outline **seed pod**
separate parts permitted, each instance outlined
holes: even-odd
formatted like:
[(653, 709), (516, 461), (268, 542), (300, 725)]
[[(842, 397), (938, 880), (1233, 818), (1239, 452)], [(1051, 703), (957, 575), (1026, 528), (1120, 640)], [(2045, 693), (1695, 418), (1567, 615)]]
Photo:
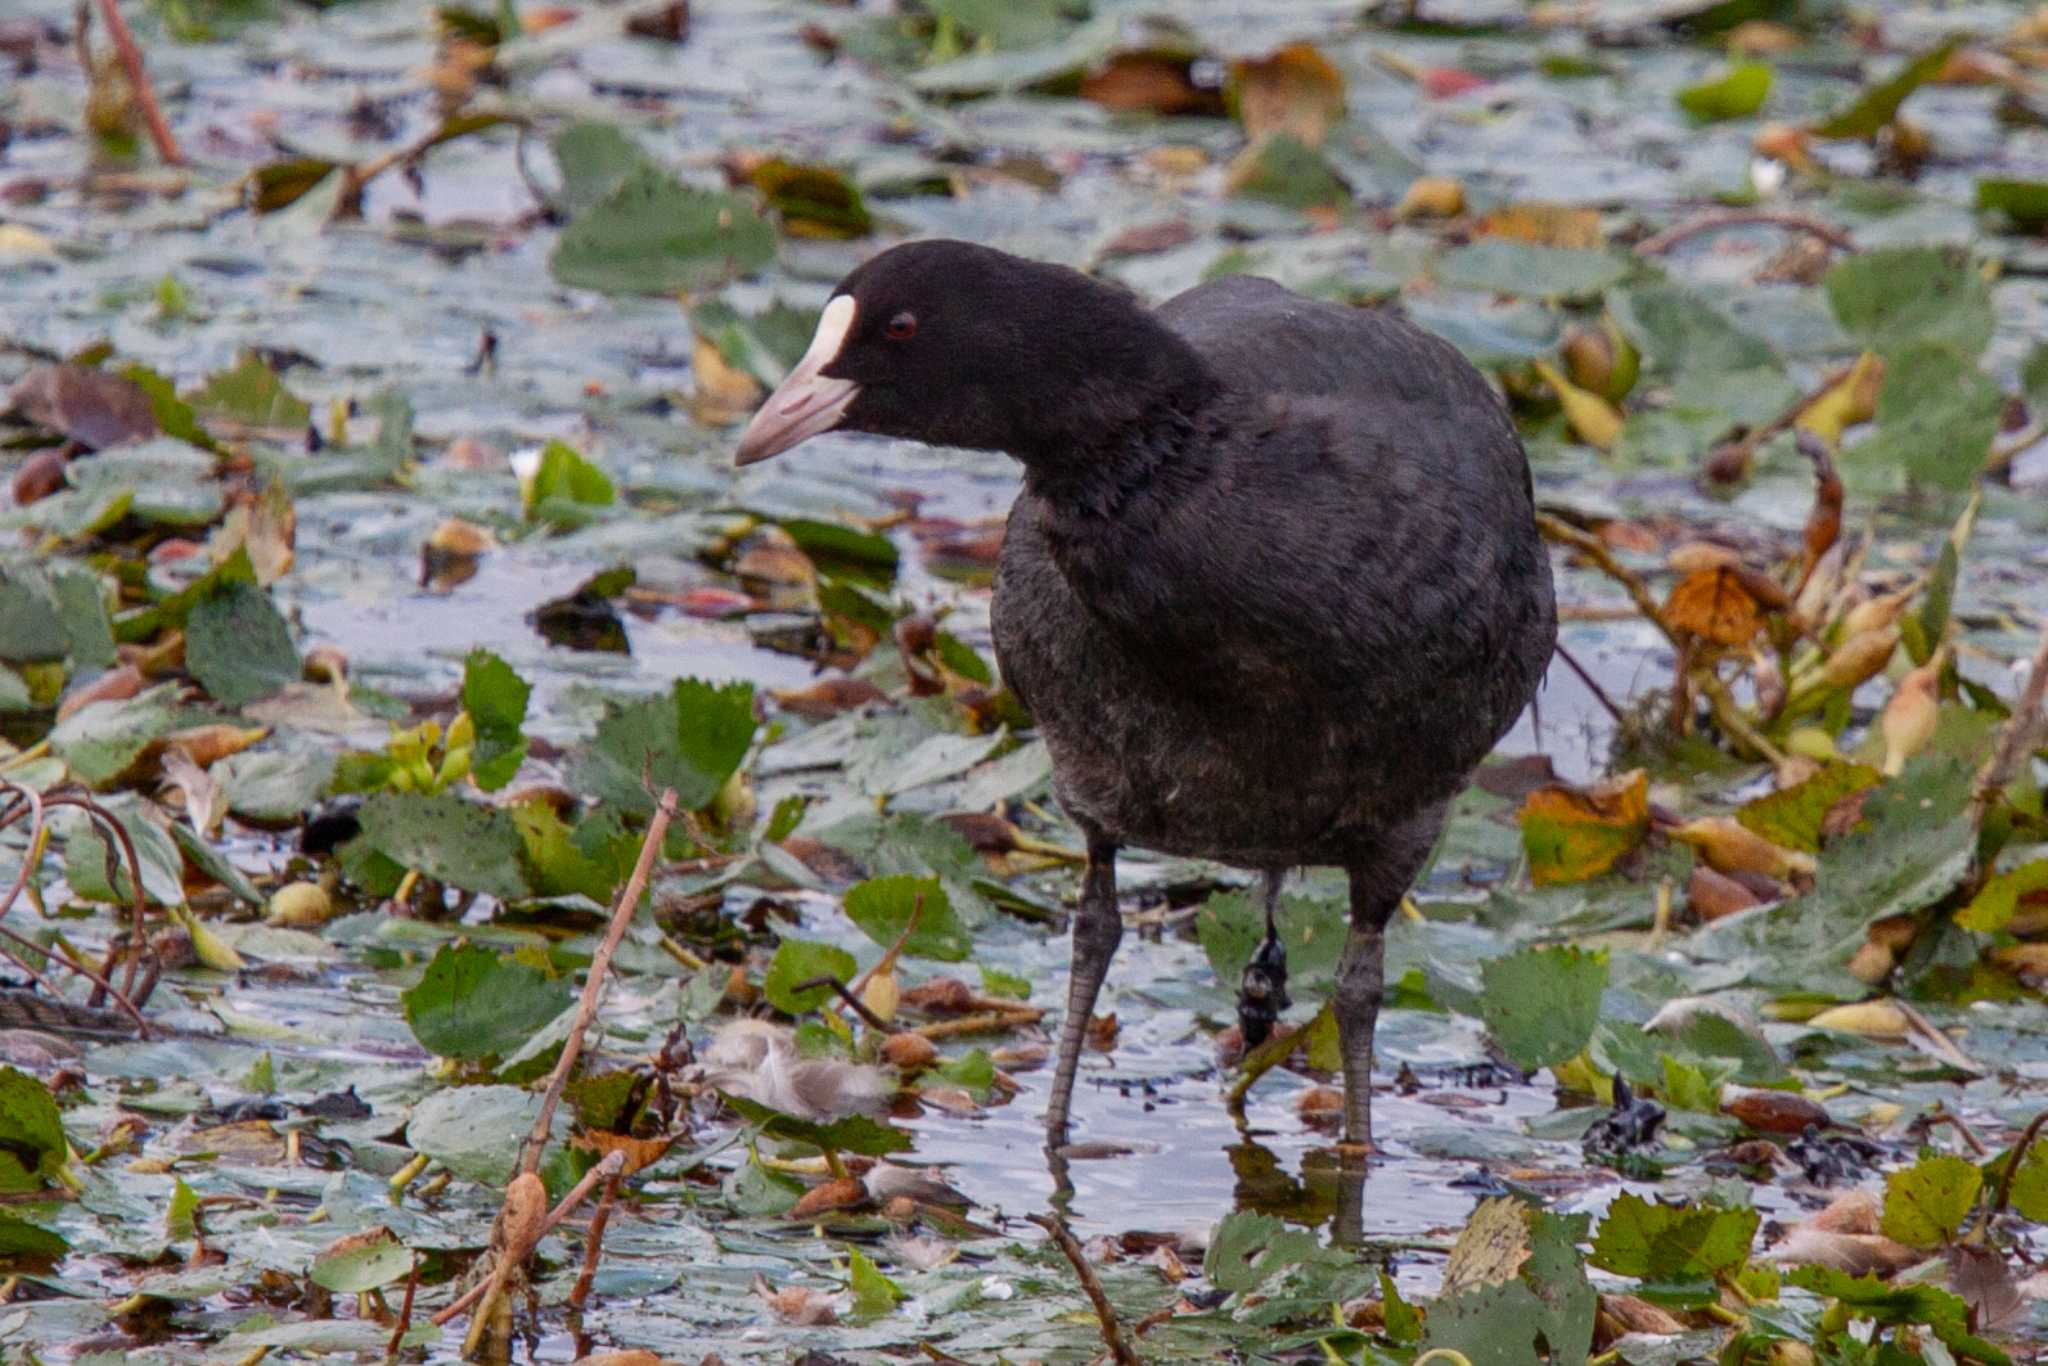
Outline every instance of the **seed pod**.
[(873, 1015), (885, 1023), (894, 1019), (901, 996), (900, 984), (893, 968), (876, 972), (870, 976), (862, 990), (862, 1003)]
[(1539, 360), (1531, 363), (1556, 393), (1570, 428), (1579, 439), (1601, 451), (1609, 449), (1618, 438), (1624, 425), (1622, 414), (1604, 398), (1567, 380), (1554, 366)]
[(1939, 686), (1945, 659), (1941, 650), (1928, 663), (1907, 672), (1880, 717), (1880, 728), (1886, 750), (1882, 771), (1888, 776), (1895, 776), (1902, 771), (1908, 759), (1925, 747), (1935, 732), (1939, 718)]
[(523, 1261), (539, 1240), (548, 1209), (547, 1195), (542, 1179), (535, 1173), (523, 1170), (510, 1183), (499, 1218), (495, 1240), (502, 1255), (515, 1261)]
[(1775, 717), (1784, 705), (1787, 694), (1785, 680), (1776, 657), (1771, 651), (1758, 647), (1751, 650), (1751, 680), (1759, 715), (1765, 722)]
[(287, 927), (319, 926), (334, 915), (334, 904), (328, 893), (319, 883), (307, 881), (288, 884), (277, 889), (269, 899), (264, 918), (266, 924)]
[(937, 1058), (936, 1046), (925, 1036), (914, 1033), (890, 1034), (882, 1044), (882, 1058), (890, 1065), (906, 1073), (918, 1071), (930, 1065)]
[(1909, 589), (1895, 593), (1876, 596), (1857, 604), (1842, 619), (1839, 638), (1845, 641), (1859, 635), (1890, 626), (1895, 622), (1913, 591)]
[(1763, 838), (1730, 817), (1702, 817), (1670, 830), (1670, 837), (1694, 846), (1712, 867), (1723, 873), (1758, 873), (1781, 880), (1797, 875), (1811, 876), (1817, 867), (1813, 856), (1800, 851), (1786, 849)]
[(1803, 622), (1816, 625), (1824, 621), (1827, 609), (1839, 587), (1847, 552), (1840, 541), (1836, 541), (1823, 553), (1795, 599), (1794, 614)]
[(1396, 207), (1395, 216), (1403, 221), (1418, 218), (1453, 218), (1465, 211), (1465, 198), (1462, 184), (1455, 178), (1439, 176), (1423, 176), (1412, 181)]
[(1885, 626), (1847, 637), (1828, 658), (1819, 672), (1819, 684), (1826, 688), (1853, 689), (1878, 673), (1887, 665), (1898, 645), (1900, 633), (1896, 627)]
[(1880, 999), (1832, 1007), (1814, 1016), (1807, 1022), (1811, 1027), (1835, 1030), (1881, 1040), (1901, 1040), (1906, 1039), (1909, 1027), (1907, 1017), (1893, 1001)]

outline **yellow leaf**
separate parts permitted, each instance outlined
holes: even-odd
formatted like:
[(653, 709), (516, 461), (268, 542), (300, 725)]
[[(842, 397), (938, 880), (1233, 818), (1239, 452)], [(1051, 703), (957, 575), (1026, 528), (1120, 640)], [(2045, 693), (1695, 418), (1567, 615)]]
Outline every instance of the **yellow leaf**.
[(1846, 428), (1872, 420), (1884, 376), (1884, 362), (1875, 352), (1864, 352), (1844, 376), (1806, 407), (1795, 420), (1796, 429), (1812, 432), (1831, 447), (1837, 445)]
[(1404, 221), (1419, 218), (1451, 218), (1463, 213), (1465, 204), (1462, 183), (1455, 178), (1438, 176), (1422, 176), (1411, 182), (1396, 207), (1395, 216)]
[(1622, 414), (1604, 398), (1574, 384), (1547, 361), (1533, 361), (1534, 367), (1556, 393), (1570, 428), (1579, 439), (1601, 451), (1609, 450), (1620, 435), (1624, 422)]
[(1231, 72), (1237, 116), (1253, 142), (1273, 133), (1289, 133), (1311, 148), (1321, 145), (1331, 126), (1345, 113), (1345, 84), (1342, 74), (1313, 44), (1298, 41), (1281, 48), (1264, 58), (1234, 62)]
[(1582, 789), (1554, 783), (1531, 792), (1520, 811), (1520, 824), (1532, 880), (1539, 885), (1582, 881), (1600, 874), (1641, 843), (1648, 831), (1647, 774), (1640, 768)]

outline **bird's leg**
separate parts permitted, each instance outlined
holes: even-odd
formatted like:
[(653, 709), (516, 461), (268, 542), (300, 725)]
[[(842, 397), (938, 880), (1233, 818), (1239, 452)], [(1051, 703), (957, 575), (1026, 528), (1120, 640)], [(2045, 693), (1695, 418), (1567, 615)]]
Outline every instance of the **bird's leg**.
[(1366, 1151), (1372, 1148), (1370, 1091), (1376, 1023), (1384, 992), (1384, 926), (1392, 908), (1360, 907), (1354, 898), (1351, 927), (1339, 968), (1335, 997), (1344, 1083), (1344, 1144)]
[(1101, 987), (1123, 931), (1116, 896), (1114, 874), (1115, 844), (1092, 835), (1088, 842), (1088, 859), (1080, 900), (1072, 927), (1073, 946), (1067, 1007), (1060, 1034), (1057, 1062), (1046, 1120), (1047, 1146), (1057, 1148), (1066, 1143), (1072, 1093), (1087, 1029)]
[(1249, 1050), (1264, 1044), (1280, 1015), (1292, 1004), (1287, 990), (1286, 952), (1277, 934), (1276, 917), (1285, 870), (1269, 870), (1264, 875), (1265, 936), (1243, 970), (1238, 1001), (1238, 1015), (1245, 1048)]

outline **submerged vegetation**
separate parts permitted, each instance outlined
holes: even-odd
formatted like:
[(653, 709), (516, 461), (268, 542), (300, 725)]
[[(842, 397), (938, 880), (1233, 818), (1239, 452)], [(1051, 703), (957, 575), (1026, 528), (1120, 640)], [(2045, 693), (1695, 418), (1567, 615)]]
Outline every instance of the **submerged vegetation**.
[[(777, 0), (433, 8), (410, 0), (149, 0), (126, 9), (31, 0), (0, 18), (0, 523), (0, 1354), (12, 1360), (787, 1360), (1761, 1363), (2031, 1360), (2047, 1340), (2048, 1046), (2048, 636), (2048, 10), (1900, 3), (1262, 4), (929, 0), (860, 8)], [(1072, 1148), (1040, 1154), (1047, 1012), (1060, 1000), (1078, 840), (1050, 798), (1048, 762), (987, 648), (986, 591), (1015, 474), (998, 458), (824, 438), (763, 472), (730, 469), (731, 433), (802, 351), (828, 284), (880, 243), (952, 234), (1088, 268), (1155, 298), (1233, 270), (1417, 318), (1500, 380), (1529, 446), (1559, 577), (1563, 648), (1536, 713), (1476, 777), (1390, 943), (1364, 1246), (1336, 1246), (1335, 1023), (1322, 1008), (1344, 936), (1341, 880), (1298, 877), (1281, 914), (1296, 1005), (1280, 1038), (1245, 1055), (1231, 999), (1263, 924), (1238, 872), (1134, 851), (1122, 863), (1128, 945), (1091, 1032)]]

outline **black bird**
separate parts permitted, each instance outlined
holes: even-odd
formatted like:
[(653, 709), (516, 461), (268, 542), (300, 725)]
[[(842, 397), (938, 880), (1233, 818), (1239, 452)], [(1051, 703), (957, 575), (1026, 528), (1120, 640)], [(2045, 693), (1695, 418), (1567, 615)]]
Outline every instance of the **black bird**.
[[(1449, 800), (1529, 702), (1554, 648), (1551, 570), (1535, 526), (1528, 460), (1498, 396), (1452, 346), (1387, 313), (1309, 301), (1268, 280), (1229, 276), (1184, 292), (1155, 310), (1087, 275), (963, 242), (927, 241), (891, 248), (854, 270), (835, 288), (807, 353), (743, 433), (736, 462), (761, 461), (828, 429), (1009, 453), (1023, 465), (1023, 491), (1010, 511), (991, 612), (998, 664), (1050, 748), (1057, 798), (1086, 835), (1088, 864), (1073, 933), (1073, 969), (1046, 1129), (1052, 1147), (1063, 1145), (1083, 1033), (1121, 934), (1113, 856), (1125, 844), (1221, 861), (1265, 874), (1268, 938), (1281, 877), (1296, 865), (1339, 865), (1349, 872), (1351, 926), (1334, 997), (1344, 1060), (1345, 1142), (1369, 1149), (1372, 1040), (1383, 991), (1383, 931), (1433, 847)], [(1255, 1030), (1286, 1002), (1275, 940), (1247, 970), (1245, 1020)]]

